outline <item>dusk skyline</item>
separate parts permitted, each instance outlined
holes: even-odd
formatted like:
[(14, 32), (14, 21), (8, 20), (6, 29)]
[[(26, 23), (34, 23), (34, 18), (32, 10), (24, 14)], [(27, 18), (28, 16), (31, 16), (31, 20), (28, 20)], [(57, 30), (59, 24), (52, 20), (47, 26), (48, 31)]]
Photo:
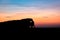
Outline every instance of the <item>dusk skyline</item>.
[(34, 21), (36, 25), (45, 24), (60, 24), (60, 0), (0, 0), (0, 22), (4, 21), (15, 20), (27, 18), (32, 18)]

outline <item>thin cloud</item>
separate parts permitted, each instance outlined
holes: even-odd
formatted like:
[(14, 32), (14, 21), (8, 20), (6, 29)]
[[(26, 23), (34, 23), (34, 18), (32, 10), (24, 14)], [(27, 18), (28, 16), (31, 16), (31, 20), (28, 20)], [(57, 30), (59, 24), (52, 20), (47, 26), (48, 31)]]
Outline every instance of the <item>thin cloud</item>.
[(49, 18), (46, 16), (42, 17), (45, 18)]

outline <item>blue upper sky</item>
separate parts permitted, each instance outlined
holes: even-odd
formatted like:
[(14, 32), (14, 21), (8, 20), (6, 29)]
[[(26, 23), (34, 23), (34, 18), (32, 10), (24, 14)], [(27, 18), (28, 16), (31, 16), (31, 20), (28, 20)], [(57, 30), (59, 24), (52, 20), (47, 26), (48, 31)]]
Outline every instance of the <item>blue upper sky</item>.
[(60, 0), (0, 0), (0, 11), (11, 11), (9, 12), (16, 10), (23, 10), (25, 8), (18, 8), (21, 7), (27, 7), (25, 9), (28, 7), (35, 7), (34, 10), (35, 8), (38, 9), (44, 9), (49, 8), (47, 9), (51, 9), (55, 8), (54, 9), (56, 8), (60, 9)]
[(47, 5), (56, 4), (60, 4), (60, 0), (0, 0), (0, 5), (4, 5), (2, 4), (7, 5), (5, 4), (9, 5), (13, 5), (26, 6), (34, 6)]

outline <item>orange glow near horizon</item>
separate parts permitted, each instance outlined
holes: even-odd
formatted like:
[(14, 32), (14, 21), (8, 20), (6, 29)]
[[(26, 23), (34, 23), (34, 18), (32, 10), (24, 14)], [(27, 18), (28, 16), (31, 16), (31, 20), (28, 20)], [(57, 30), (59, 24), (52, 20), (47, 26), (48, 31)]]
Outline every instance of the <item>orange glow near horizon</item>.
[(0, 22), (2, 22), (12, 20), (20, 20), (26, 18), (32, 18), (34, 20), (35, 24), (35, 25), (42, 24), (55, 24), (59, 23), (60, 25), (60, 11), (58, 10), (54, 10), (50, 9), (52, 10), (47, 9), (45, 10), (37, 10), (27, 11), (15, 12), (14, 12), (10, 14), (11, 13), (7, 13), (3, 12), (5, 13), (1, 12), (0, 13)]
[(4, 14), (0, 15), (0, 22), (2, 22), (12, 20), (20, 20), (26, 18), (32, 18), (34, 20), (35, 24), (46, 24), (50, 23), (48, 24), (55, 23), (60, 23), (60, 16), (51, 16), (45, 17), (39, 16), (39, 17), (31, 15), (32, 14), (26, 14), (28, 15), (24, 14), (25, 15), (21, 14), (20, 15), (18, 14), (13, 15), (9, 16), (7, 16), (5, 15), (7, 14), (3, 15)]

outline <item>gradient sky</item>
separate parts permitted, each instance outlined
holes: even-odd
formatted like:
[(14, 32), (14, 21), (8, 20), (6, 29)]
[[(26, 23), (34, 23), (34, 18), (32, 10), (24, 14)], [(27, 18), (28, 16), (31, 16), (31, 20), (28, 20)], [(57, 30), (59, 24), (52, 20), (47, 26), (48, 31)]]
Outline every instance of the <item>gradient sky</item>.
[(60, 0), (0, 0), (0, 22), (4, 21), (13, 20), (21, 19), (26, 18), (33, 18), (34, 21), (36, 25), (41, 24), (48, 24), (48, 23), (50, 24), (54, 23), (52, 24), (56, 23), (60, 24)]

